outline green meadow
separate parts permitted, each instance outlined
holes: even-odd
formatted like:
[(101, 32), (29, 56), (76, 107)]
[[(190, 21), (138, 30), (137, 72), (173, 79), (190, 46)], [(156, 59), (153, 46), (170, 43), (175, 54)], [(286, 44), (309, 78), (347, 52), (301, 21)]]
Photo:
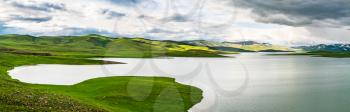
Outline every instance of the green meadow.
[(58, 55), (62, 56), (85, 57), (101, 57), (142, 58), (147, 58), (167, 56), (186, 57), (222, 57), (219, 53), (224, 53), (221, 51), (213, 50), (207, 47), (190, 45), (185, 44), (173, 41), (164, 41), (150, 40), (139, 38), (112, 38), (99, 35), (91, 34), (92, 35), (78, 36), (54, 36), (48, 37), (44, 36), (40, 37), (36, 37), (27, 35), (0, 35), (0, 50), (20, 54), (24, 54), (29, 51), (39, 54), (46, 55)]
[(65, 86), (29, 84), (12, 79), (7, 72), (15, 67), (27, 65), (46, 64), (88, 65), (109, 64), (119, 64), (116, 62), (109, 62), (85, 59), (93, 57), (117, 57), (146, 58), (168, 56), (203, 57), (221, 57), (220, 51), (212, 50), (206, 47), (200, 46), (194, 46), (168, 41), (155, 41), (138, 38), (134, 39), (126, 38), (111, 38), (98, 35), (91, 35), (76, 37), (36, 37), (24, 35), (2, 35), (0, 38), (0, 110), (5, 111), (94, 111), (141, 112), (139, 111), (148, 112), (156, 111), (163, 112), (177, 112), (186, 111), (194, 105), (200, 102), (202, 98), (202, 91), (195, 87), (178, 83), (173, 78), (159, 77), (110, 77), (93, 79), (85, 81), (75, 85)]

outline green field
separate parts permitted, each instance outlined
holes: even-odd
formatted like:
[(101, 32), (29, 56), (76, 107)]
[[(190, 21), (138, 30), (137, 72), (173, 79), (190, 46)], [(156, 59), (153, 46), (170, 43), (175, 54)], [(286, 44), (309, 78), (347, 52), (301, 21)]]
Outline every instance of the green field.
[(200, 89), (190, 86), (177, 83), (174, 79), (162, 77), (112, 77), (93, 79), (75, 85), (69, 86), (39, 85), (23, 83), (16, 80), (11, 79), (7, 72), (15, 67), (27, 65), (44, 64), (60, 64), (83, 65), (110, 64), (119, 64), (116, 62), (109, 62), (84, 59), (92, 57), (126, 57), (145, 58), (163, 56), (175, 56), (204, 57), (202, 56), (213, 57), (220, 56), (218, 51), (212, 50), (206, 47), (185, 45), (174, 42), (155, 41), (137, 38), (136, 39), (122, 38), (114, 39), (97, 35), (93, 35), (74, 37), (36, 37), (21, 35), (2, 35), (0, 38), (0, 110), (5, 111), (106, 111), (129, 112), (150, 112), (154, 111), (165, 112), (180, 112), (185, 111), (202, 100), (202, 92)]
[(192, 106), (200, 101), (202, 97), (202, 91), (197, 88), (177, 83), (172, 78), (148, 77), (115, 77), (95, 79), (89, 80), (79, 84), (71, 86), (62, 86), (42, 85), (26, 84), (12, 79), (8, 76), (7, 71), (12, 69), (17, 66), (40, 64), (77, 64), (81, 65), (92, 64), (102, 64), (106, 62), (67, 57), (51, 56), (40, 56), (22, 55), (7, 53), (0, 53), (0, 109), (4, 111), (120, 111), (124, 112), (133, 111), (143, 111), (147, 112), (159, 109), (161, 110), (166, 109), (170, 112), (186, 111)]
[(295, 50), (286, 46), (276, 45), (265, 43), (261, 43), (253, 41), (248, 41), (230, 42), (219, 42), (215, 41), (199, 40), (193, 40), (191, 41), (181, 41), (184, 43), (191, 44), (189, 45), (207, 46), (213, 49), (220, 50), (220, 51), (237, 52), (288, 52), (293, 51)]
[(26, 52), (36, 53), (39, 55), (59, 55), (79, 57), (119, 57), (126, 58), (124, 57), (135, 58), (142, 58), (161, 57), (165, 56), (188, 57), (223, 57), (219, 54), (224, 52), (214, 50), (207, 48), (209, 47), (188, 45), (172, 41), (165, 41), (149, 40), (141, 38), (112, 38), (99, 35), (91, 34), (92, 35), (78, 36), (63, 36), (55, 37), (57, 36), (46, 37), (48, 36), (37, 37), (26, 35), (0, 35), (0, 50), (10, 52), (21, 54), (26, 54)]
[(90, 80), (81, 83), (73, 86), (45, 86), (41, 85), (34, 88), (40, 88), (46, 90), (52, 91), (65, 95), (70, 96), (82, 102), (96, 106), (109, 111), (134, 112), (151, 112), (155, 111), (160, 112), (181, 112), (186, 111), (190, 108), (196, 103), (200, 102), (202, 98), (202, 93), (199, 89), (192, 87), (176, 83), (174, 79), (167, 78), (153, 77), (111, 77), (107, 78), (102, 78)]

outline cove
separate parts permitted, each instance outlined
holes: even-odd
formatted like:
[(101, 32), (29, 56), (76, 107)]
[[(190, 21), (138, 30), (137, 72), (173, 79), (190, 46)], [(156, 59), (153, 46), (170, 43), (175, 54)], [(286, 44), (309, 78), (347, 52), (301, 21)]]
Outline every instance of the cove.
[(313, 111), (326, 112), (330, 111), (345, 112), (350, 111), (350, 107), (346, 106), (350, 103), (350, 98), (346, 96), (350, 93), (350, 59), (348, 59), (301, 56), (269, 56), (262, 53), (242, 53), (244, 54), (232, 55), (236, 57), (220, 58), (159, 58), (147, 59), (125, 58), (105, 58), (101, 60), (122, 62), (127, 64), (103, 65), (41, 65), (17, 67), (9, 72), (11, 77), (27, 83), (41, 84), (68, 85), (76, 84), (89, 79), (102, 77), (119, 76), (161, 76), (174, 78), (178, 82), (198, 87), (204, 91), (204, 98), (201, 103), (194, 106), (190, 111), (197, 112), (228, 111), (240, 111), (261, 112), (282, 111), (289, 110), (293, 112), (308, 112)]

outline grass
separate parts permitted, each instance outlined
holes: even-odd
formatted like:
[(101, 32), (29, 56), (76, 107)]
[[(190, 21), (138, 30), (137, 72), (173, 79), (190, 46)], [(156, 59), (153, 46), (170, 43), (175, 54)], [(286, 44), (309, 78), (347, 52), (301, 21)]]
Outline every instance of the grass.
[(186, 111), (194, 105), (192, 104), (198, 103), (202, 99), (201, 95), (201, 91), (196, 88), (176, 83), (174, 79), (169, 78), (153, 77), (111, 77), (107, 78), (101, 78), (90, 80), (71, 86), (53, 86), (39, 85), (33, 88), (40, 88), (70, 96), (72, 96), (82, 102), (88, 103), (109, 111), (132, 112), (152, 112), (156, 110), (162, 112), (181, 112)]
[(140, 38), (113, 38), (97, 35), (49, 37), (45, 36), (41, 37), (36, 37), (28, 35), (0, 35), (0, 110), (5, 111), (92, 111), (143, 112), (161, 111), (174, 112), (179, 112), (186, 111), (191, 107), (202, 99), (202, 90), (191, 86), (176, 83), (174, 79), (161, 77), (113, 77), (93, 79), (75, 85), (69, 86), (37, 85), (24, 83), (11, 79), (7, 72), (15, 67), (27, 65), (44, 64), (64, 64), (85, 65), (108, 64), (117, 64), (119, 63), (93, 60), (89, 60), (85, 58), (100, 57), (147, 58), (168, 56), (187, 57), (222, 57), (219, 51), (213, 50), (207, 47), (186, 45), (177, 42), (149, 40)]
[(257, 52), (266, 50), (270, 50), (283, 51), (290, 51), (290, 49), (286, 47), (275, 45), (258, 44), (248, 45), (240, 45), (236, 44), (238, 45), (233, 45), (230, 47), (237, 48), (244, 50)]
[[(198, 46), (186, 45), (176, 42), (169, 41), (165, 41), (149, 40), (141, 38), (113, 38), (97, 35), (73, 36), (53, 36), (49, 37), (45, 36), (41, 37), (37, 37), (26, 35), (0, 35), (0, 49), (15, 49), (19, 52), (28, 52), (46, 54), (56, 55), (73, 56), (90, 57), (103, 56), (108, 57), (149, 58), (155, 57), (174, 56), (181, 56), (183, 53), (187, 57), (204, 57), (208, 56), (223, 57), (220, 55), (220, 51), (213, 50), (207, 47), (202, 46)], [(190, 52), (194, 50), (201, 52), (197, 53)]]
[(18, 54), (11, 52), (0, 51), (0, 109), (3, 111), (90, 111), (94, 112), (105, 111), (119, 111), (117, 112), (141, 111), (148, 112), (157, 110), (158, 111), (177, 112), (186, 111), (191, 107), (202, 99), (202, 92), (200, 89), (190, 86), (180, 84), (175, 82), (174, 79), (157, 77), (114, 77), (94, 79), (86, 81), (76, 85), (68, 86), (38, 85), (22, 83), (9, 77), (7, 71), (19, 66), (41, 64), (68, 64), (81, 65), (102, 64), (107, 62), (83, 59), (79, 57), (65, 56), (46, 56), (23, 54)]
[(97, 108), (92, 106), (88, 104), (82, 103), (72, 99), (71, 97), (54, 93), (47, 91), (43, 91), (36, 89), (29, 88), (33, 85), (27, 84), (11, 79), (8, 75), (7, 71), (12, 69), (17, 66), (28, 65), (49, 63), (64, 64), (101, 64), (101, 61), (95, 61), (80, 59), (68, 58), (52, 57), (34, 56), (3, 53), (0, 52), (0, 109), (3, 111), (103, 111), (103, 109)]

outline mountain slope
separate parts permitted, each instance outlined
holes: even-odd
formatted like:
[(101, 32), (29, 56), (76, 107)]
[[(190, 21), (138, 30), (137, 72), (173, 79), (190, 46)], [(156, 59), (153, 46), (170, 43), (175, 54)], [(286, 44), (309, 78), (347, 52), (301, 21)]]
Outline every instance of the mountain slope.
[(282, 46), (269, 44), (267, 43), (260, 43), (253, 41), (249, 41), (231, 42), (217, 42), (201, 40), (196, 40), (192, 41), (183, 41), (184, 43), (192, 45), (208, 46), (209, 47), (218, 50), (236, 52), (276, 52), (291, 51), (293, 50), (288, 47)]
[[(105, 61), (97, 60), (91, 60), (83, 58), (75, 57), (56, 56), (54, 57), (43, 56), (21, 55), (0, 52), (0, 111), (3, 112), (114, 112), (118, 111), (127, 112), (152, 112), (154, 108), (154, 105), (158, 106), (157, 109), (162, 109), (159, 111), (176, 112), (182, 112), (187, 110), (197, 103), (201, 101), (202, 97), (202, 91), (198, 88), (182, 84), (175, 82), (175, 79), (162, 77), (107, 77), (87, 80), (78, 84), (69, 86), (47, 85), (42, 85), (23, 83), (11, 78), (8, 74), (8, 71), (20, 66), (43, 64), (55, 64), (78, 65), (95, 65), (106, 64)], [(140, 96), (145, 99), (139, 100)], [(129, 82), (133, 82), (131, 86)], [(170, 103), (168, 102), (178, 102), (176, 103)]]
[(319, 51), (334, 52), (350, 52), (350, 44), (330, 44), (328, 45), (324, 44), (320, 44), (318, 45), (309, 46), (305, 46), (295, 47), (297, 48), (304, 49), (302, 50), (309, 51)]
[(86, 56), (95, 56), (118, 57), (149, 57), (170, 56), (203, 57), (215, 57), (219, 56), (220, 51), (214, 50), (204, 46), (197, 46), (193, 45), (183, 44), (179, 42), (165, 41), (150, 40), (139, 38), (112, 38), (94, 34), (89, 35), (81, 36), (45, 36), (37, 37), (26, 35), (0, 35), (0, 49), (4, 50), (9, 49), (18, 52), (24, 52), (47, 53), (53, 55), (63, 55)]
[(308, 55), (324, 57), (344, 58), (349, 58), (350, 56), (350, 44), (318, 44), (320, 45), (304, 46), (295, 47), (296, 49), (300, 49), (304, 51), (303, 53), (299, 53), (293, 54), (291, 55)]

